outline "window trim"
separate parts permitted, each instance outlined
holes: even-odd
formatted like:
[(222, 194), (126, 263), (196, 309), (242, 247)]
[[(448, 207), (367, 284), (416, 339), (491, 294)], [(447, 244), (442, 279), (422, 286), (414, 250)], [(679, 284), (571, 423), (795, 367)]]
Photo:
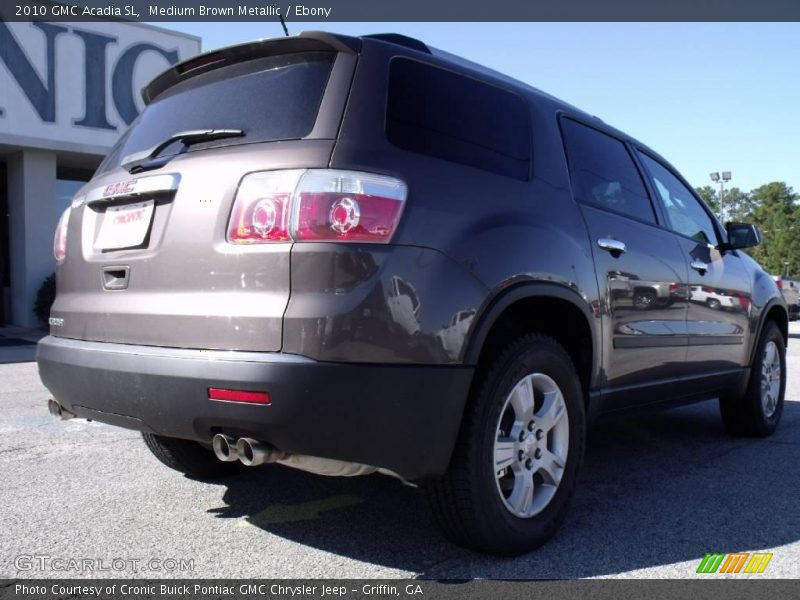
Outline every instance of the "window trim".
[[(641, 163), (641, 167), (647, 175), (647, 179), (648, 187), (653, 187), (653, 183), (654, 177), (643, 160), (640, 159), (639, 155), (645, 156), (657, 163), (680, 182), (689, 192), (709, 218), (716, 235), (717, 241), (716, 245), (708, 243), (708, 247), (717, 248), (727, 241), (727, 237), (724, 233), (724, 229), (714, 214), (706, 204), (699, 196), (691, 185), (665, 160), (661, 158), (653, 152), (643, 147), (639, 144), (632, 144), (637, 160)], [(663, 202), (659, 201), (658, 203), (660, 211), (664, 212), (664, 228), (674, 234), (697, 243), (700, 241), (674, 229), (669, 225), (669, 221)], [(653, 189), (652, 191), (654, 199), (657, 190)]]
[[(633, 146), (627, 138), (622, 137), (616, 132), (602, 123), (592, 122), (585, 118), (560, 110), (557, 114), (558, 126), (569, 184), (570, 192), (573, 199), (577, 204), (589, 207), (629, 219), (636, 222), (669, 230), (665, 225), (666, 221), (655, 201), (649, 181), (647, 172), (643, 170), (637, 157)], [(616, 210), (599, 205), (581, 201), (576, 195), (573, 183), (573, 175), (563, 125), (564, 120), (570, 120), (607, 136), (621, 143), (627, 152), (633, 165), (642, 181), (654, 217), (653, 221), (646, 220), (625, 212)]]

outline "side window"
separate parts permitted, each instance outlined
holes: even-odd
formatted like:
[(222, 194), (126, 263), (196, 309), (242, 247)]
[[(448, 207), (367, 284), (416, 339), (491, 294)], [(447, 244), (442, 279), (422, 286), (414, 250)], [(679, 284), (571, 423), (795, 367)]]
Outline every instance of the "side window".
[(674, 231), (702, 243), (717, 245), (717, 235), (711, 218), (693, 194), (680, 180), (661, 164), (647, 155), (638, 153), (650, 174), (653, 186), (665, 210), (669, 227)]
[(390, 62), (386, 127), (386, 134), (389, 142), (402, 149), (462, 164), (523, 181), (529, 180), (531, 164), (531, 130), (529, 108), (526, 101), (516, 93), (443, 69), (405, 58), (395, 58)]
[(563, 119), (562, 127), (574, 190), (578, 201), (604, 209), (618, 212), (645, 221), (655, 223), (655, 215), (646, 189), (636, 166), (624, 143), (608, 135), (569, 119)]

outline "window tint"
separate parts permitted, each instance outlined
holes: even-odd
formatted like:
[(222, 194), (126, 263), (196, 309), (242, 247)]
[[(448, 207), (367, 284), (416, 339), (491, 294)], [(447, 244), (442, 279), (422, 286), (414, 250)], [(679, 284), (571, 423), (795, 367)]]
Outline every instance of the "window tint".
[[(238, 144), (303, 138), (310, 133), (314, 125), (333, 62), (334, 53), (298, 53), (271, 57), (238, 63), (190, 78), (168, 90), (145, 109), (121, 138), (98, 170), (102, 172), (117, 167), (126, 156), (151, 148), (177, 132), (200, 129), (243, 129), (245, 137), (223, 139), (192, 146), (189, 151)], [(183, 149), (183, 144), (176, 143), (165, 149), (159, 156), (175, 155)]]
[(679, 233), (703, 243), (717, 244), (717, 237), (712, 220), (690, 190), (674, 175), (658, 162), (646, 155), (640, 153), (641, 158), (651, 176), (652, 182), (659, 200), (664, 207), (670, 228)]
[(632, 217), (654, 223), (655, 215), (645, 187), (640, 175), (625, 145), (619, 140), (569, 119), (563, 119), (562, 125), (574, 191), (577, 199), (581, 202), (625, 214)]
[(391, 61), (388, 92), (386, 134), (392, 144), (403, 149), (482, 169), (491, 172), (525, 181), (529, 178), (531, 149), (529, 112), (525, 100), (516, 94), (458, 74), (408, 59), (397, 58)]

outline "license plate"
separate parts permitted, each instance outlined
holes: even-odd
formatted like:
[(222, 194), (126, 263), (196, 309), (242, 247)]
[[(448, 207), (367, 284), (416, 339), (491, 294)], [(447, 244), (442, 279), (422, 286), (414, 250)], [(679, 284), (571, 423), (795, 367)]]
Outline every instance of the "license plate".
[(135, 247), (143, 244), (151, 223), (154, 206), (154, 200), (147, 200), (139, 203), (108, 207), (105, 212), (98, 236), (95, 242), (95, 250), (109, 250)]

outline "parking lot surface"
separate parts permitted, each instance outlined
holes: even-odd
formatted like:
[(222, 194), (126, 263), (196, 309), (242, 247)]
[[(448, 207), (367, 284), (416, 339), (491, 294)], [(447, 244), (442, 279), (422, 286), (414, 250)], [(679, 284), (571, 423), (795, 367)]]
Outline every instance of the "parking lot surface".
[(0, 576), (5, 577), (364, 577), (487, 578), (692, 577), (705, 552), (763, 551), (775, 553), (766, 573), (770, 577), (800, 577), (800, 460), (800, 324), (793, 323), (789, 348), (787, 400), (780, 429), (773, 437), (761, 440), (731, 438), (724, 432), (715, 402), (602, 424), (591, 432), (581, 481), (569, 515), (558, 535), (542, 549), (515, 559), (500, 559), (467, 552), (441, 539), (428, 516), (423, 493), (382, 475), (348, 479), (323, 478), (276, 465), (253, 469), (221, 483), (196, 482), (166, 468), (150, 455), (137, 433), (81, 420), (57, 421), (46, 412), (47, 391), (38, 380), (35, 362), (0, 363), (0, 472), (3, 494), (0, 512)]

